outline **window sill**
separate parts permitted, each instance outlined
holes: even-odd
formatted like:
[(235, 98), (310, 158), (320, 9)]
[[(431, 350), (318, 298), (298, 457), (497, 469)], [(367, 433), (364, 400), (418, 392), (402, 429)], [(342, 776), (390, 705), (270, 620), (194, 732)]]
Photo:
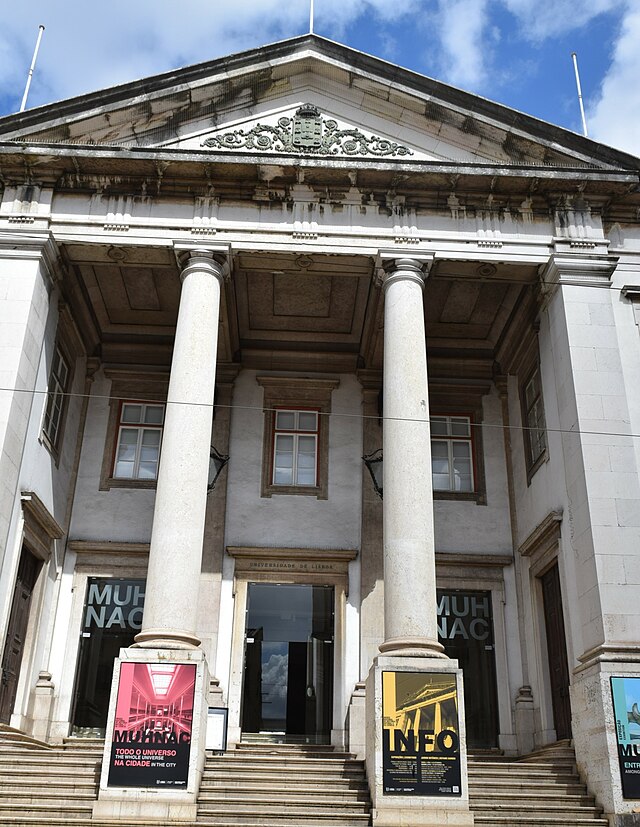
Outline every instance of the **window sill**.
[(433, 492), (433, 497), (434, 501), (448, 501), (469, 502), (473, 502), (478, 505), (487, 505), (486, 495), (482, 492), (462, 492), (435, 490)]
[(102, 480), (99, 487), (100, 492), (112, 489), (139, 489), (143, 490), (156, 489), (157, 485), (157, 480), (143, 480), (120, 478), (107, 478), (106, 480)]
[(297, 496), (299, 495), (316, 497), (317, 499), (324, 500), (328, 499), (327, 493), (322, 486), (299, 486), (277, 485), (272, 484), (265, 487), (262, 496), (268, 498), (274, 495), (292, 495)]

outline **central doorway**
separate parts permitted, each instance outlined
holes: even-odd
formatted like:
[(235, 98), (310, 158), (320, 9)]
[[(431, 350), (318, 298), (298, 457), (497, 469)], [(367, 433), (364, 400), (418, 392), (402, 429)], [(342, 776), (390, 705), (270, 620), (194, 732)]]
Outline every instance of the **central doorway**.
[(294, 584), (248, 583), (245, 631), (245, 646), (242, 721), (243, 736), (251, 735), (290, 742), (329, 743), (331, 734), (333, 699), (334, 627), (334, 587)]

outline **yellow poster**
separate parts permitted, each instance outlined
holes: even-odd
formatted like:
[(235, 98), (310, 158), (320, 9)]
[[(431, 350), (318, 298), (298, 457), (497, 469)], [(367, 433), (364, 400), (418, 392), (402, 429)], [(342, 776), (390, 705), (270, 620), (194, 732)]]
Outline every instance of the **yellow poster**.
[(383, 672), (383, 793), (392, 795), (461, 796), (461, 780), (458, 706), (456, 676), (449, 673)]

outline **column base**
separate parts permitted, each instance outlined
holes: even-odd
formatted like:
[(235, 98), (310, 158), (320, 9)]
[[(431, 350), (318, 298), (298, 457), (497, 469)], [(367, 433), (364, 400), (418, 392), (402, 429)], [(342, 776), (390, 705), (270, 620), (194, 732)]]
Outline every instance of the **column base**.
[(133, 648), (184, 650), (182, 649), (190, 650), (197, 649), (201, 643), (200, 639), (186, 632), (177, 632), (173, 633), (167, 630), (157, 629), (150, 629), (139, 633), (135, 636)]
[(197, 798), (204, 766), (206, 735), (209, 677), (203, 650), (131, 648), (120, 650), (114, 670), (98, 799), (93, 807), (93, 818), (97, 820), (156, 821), (160, 824), (196, 822)]
[(438, 658), (447, 659), (443, 646), (438, 641), (427, 638), (416, 637), (390, 638), (379, 645), (379, 651), (386, 656), (412, 657), (423, 658)]
[(469, 808), (462, 672), (455, 661), (438, 657), (421, 657), (383, 654), (374, 659), (366, 684), (366, 765), (373, 808), (372, 821), (374, 827), (407, 827), (427, 825), (442, 827), (466, 827), (473, 824), (473, 816)]

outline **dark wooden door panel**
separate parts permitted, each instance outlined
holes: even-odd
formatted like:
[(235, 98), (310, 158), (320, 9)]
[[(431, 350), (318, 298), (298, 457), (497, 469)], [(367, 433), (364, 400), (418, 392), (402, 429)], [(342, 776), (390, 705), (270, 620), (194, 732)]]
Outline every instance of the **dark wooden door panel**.
[(41, 565), (40, 561), (27, 550), (23, 549), (19, 565), (3, 653), (0, 681), (0, 722), (8, 723), (14, 706), (28, 623), (32, 594)]
[(555, 728), (558, 739), (571, 738), (571, 715), (569, 689), (569, 674), (559, 572), (557, 563), (540, 578), (542, 586), (546, 631), (551, 690)]

